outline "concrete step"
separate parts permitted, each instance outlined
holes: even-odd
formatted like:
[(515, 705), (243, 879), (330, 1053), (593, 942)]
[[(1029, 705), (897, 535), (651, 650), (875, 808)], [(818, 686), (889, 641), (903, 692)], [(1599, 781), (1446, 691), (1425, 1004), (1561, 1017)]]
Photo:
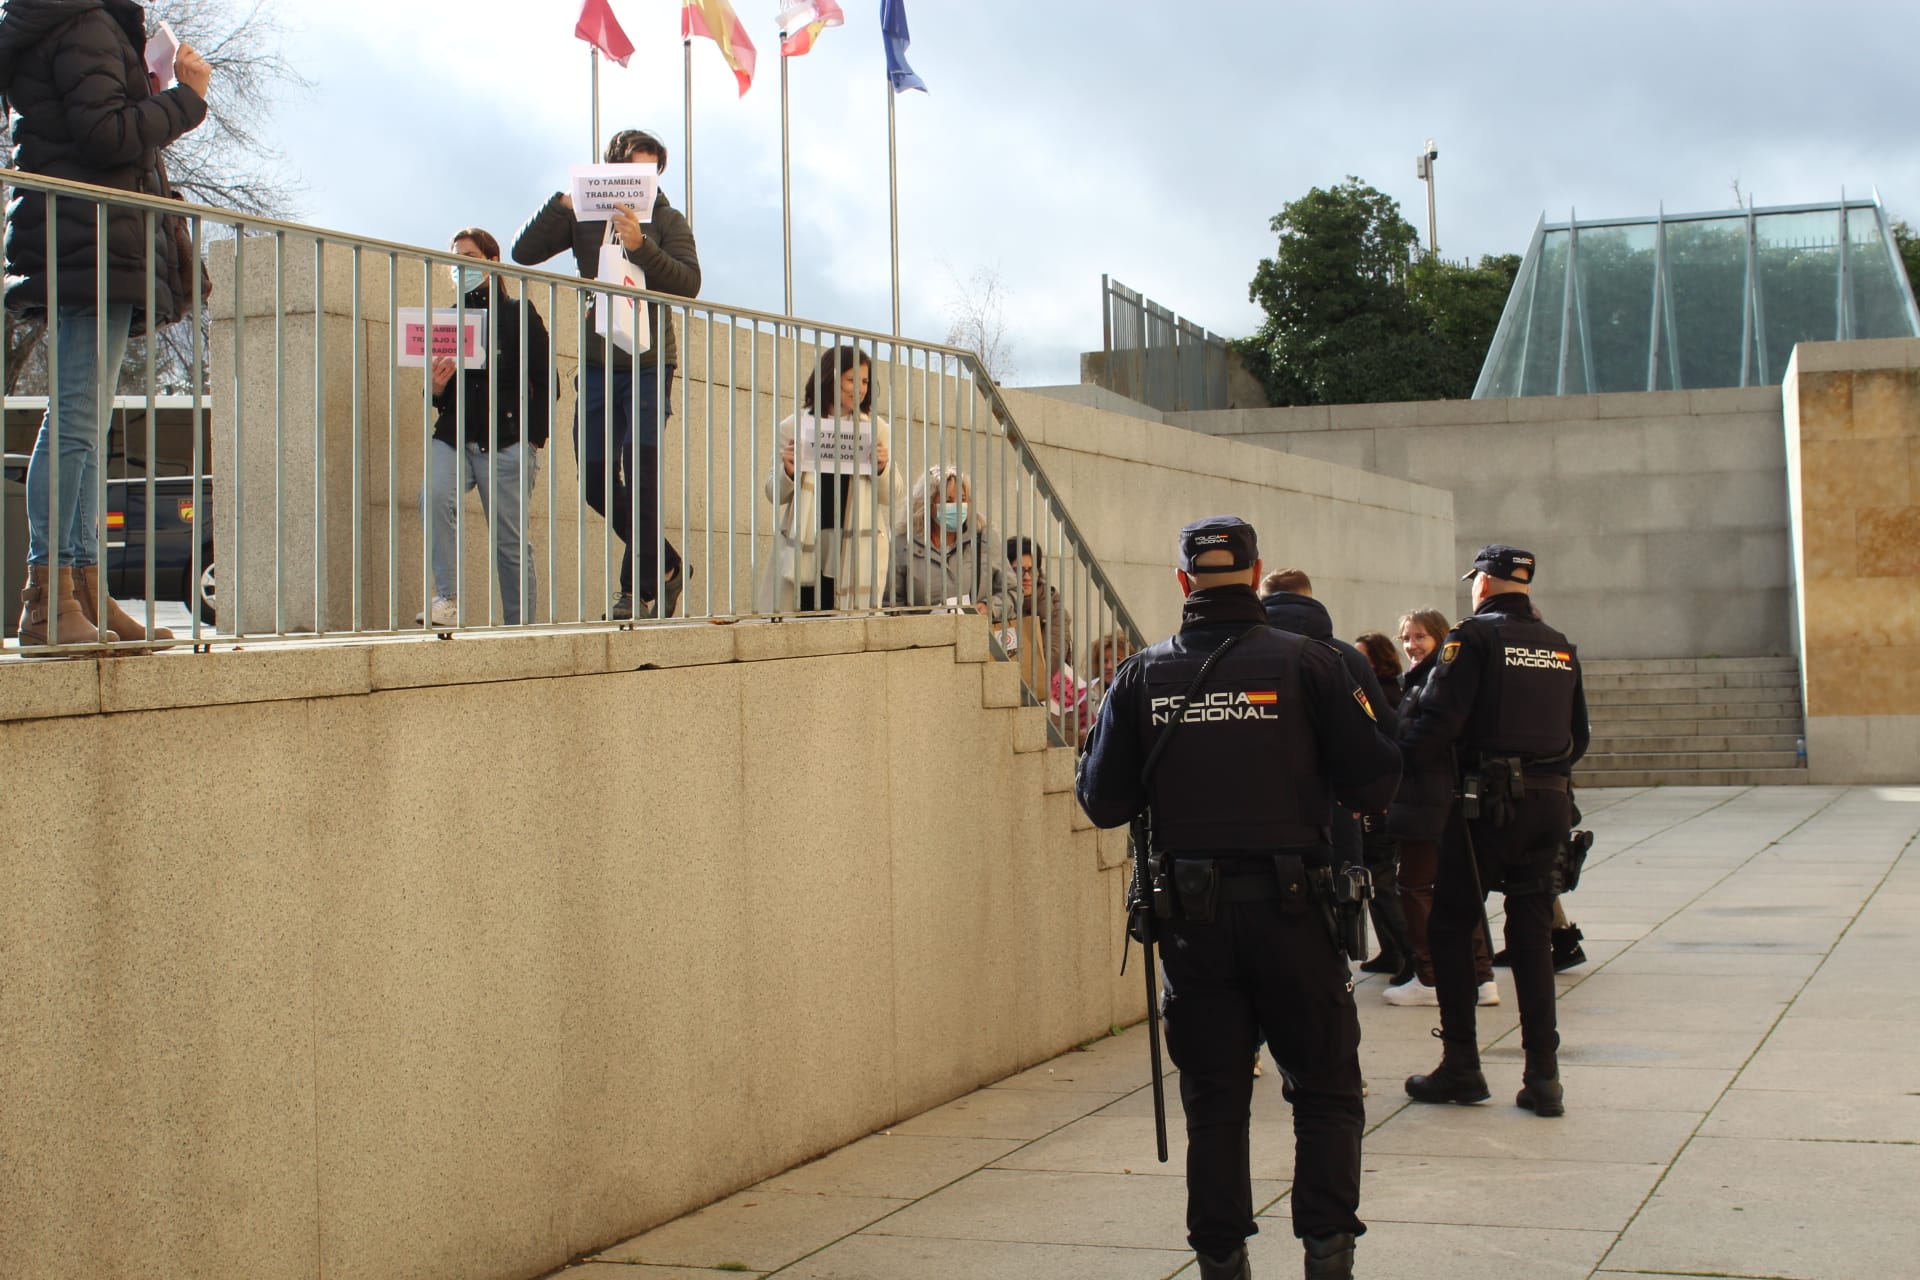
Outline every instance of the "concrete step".
[(1679, 674), (1699, 672), (1743, 672), (1784, 671), (1799, 672), (1799, 663), (1796, 657), (1771, 657), (1700, 659), (1687, 658), (1671, 659), (1590, 659), (1583, 656), (1581, 662), (1583, 673), (1594, 675), (1641, 674)]
[(1686, 688), (1645, 689), (1638, 687), (1586, 689), (1588, 706), (1612, 707), (1691, 704), (1702, 705), (1751, 703), (1783, 703), (1790, 694), (1793, 706), (1798, 704), (1797, 690), (1778, 687), (1750, 687), (1702, 689)]
[(1678, 753), (1767, 752), (1796, 753), (1798, 733), (1723, 735), (1701, 734), (1689, 735), (1593, 736), (1588, 752), (1589, 756), (1647, 753), (1672, 754)]
[(1729, 769), (1754, 769), (1795, 768), (1798, 763), (1796, 752), (1790, 748), (1783, 751), (1730, 751), (1707, 754), (1686, 752), (1589, 752), (1581, 762), (1582, 767), (1644, 771), (1680, 770), (1705, 767)]
[(1604, 769), (1588, 770), (1583, 763), (1574, 772), (1574, 782), (1577, 787), (1585, 788), (1675, 786), (1727, 786), (1804, 785), (1808, 781), (1807, 770), (1798, 768), (1778, 769), (1731, 769), (1709, 768), (1666, 770)]
[(1798, 688), (1800, 674), (1796, 671), (1705, 672), (1662, 674), (1627, 673), (1611, 674), (1583, 672), (1583, 681), (1590, 698), (1595, 690), (1641, 689), (1656, 690), (1746, 688)]
[(1748, 708), (1704, 708), (1696, 705), (1681, 708), (1688, 717), (1633, 719), (1617, 718), (1625, 709), (1610, 709), (1607, 715), (1595, 714), (1590, 707), (1590, 721), (1594, 744), (1624, 738), (1663, 736), (1714, 736), (1782, 735), (1790, 740), (1802, 735), (1804, 722), (1798, 715), (1766, 718), (1740, 718), (1735, 714), (1719, 715), (1707, 714), (1712, 711), (1741, 712)]
[(1802, 709), (1797, 699), (1792, 701), (1720, 703), (1681, 702), (1667, 703), (1589, 703), (1589, 721), (1594, 724), (1641, 721), (1696, 720), (1800, 719)]

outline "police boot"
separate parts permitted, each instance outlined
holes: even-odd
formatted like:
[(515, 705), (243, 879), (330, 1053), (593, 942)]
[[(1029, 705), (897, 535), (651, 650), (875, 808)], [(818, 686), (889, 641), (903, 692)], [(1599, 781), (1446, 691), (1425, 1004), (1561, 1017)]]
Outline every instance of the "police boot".
[(1528, 1054), (1523, 1072), (1523, 1085), (1516, 1098), (1516, 1105), (1543, 1117), (1556, 1117), (1564, 1115), (1564, 1090), (1557, 1076), (1557, 1062), (1553, 1054)]
[(1556, 928), (1551, 931), (1552, 962), (1554, 971), (1559, 972), (1586, 964), (1587, 957), (1581, 945), (1584, 935), (1578, 926), (1570, 924), (1563, 928)]
[(1196, 1252), (1200, 1280), (1251, 1280), (1251, 1270), (1246, 1248), (1242, 1245), (1224, 1259), (1215, 1259), (1201, 1253)]
[(1443, 1056), (1440, 1064), (1431, 1074), (1410, 1076), (1405, 1083), (1405, 1092), (1414, 1100), (1427, 1103), (1476, 1103), (1490, 1098), (1490, 1090), (1480, 1068), (1477, 1046), (1470, 1042), (1443, 1041)]
[(1305, 1252), (1305, 1280), (1352, 1280), (1355, 1254), (1355, 1236), (1344, 1233), (1325, 1237), (1307, 1237), (1302, 1240)]

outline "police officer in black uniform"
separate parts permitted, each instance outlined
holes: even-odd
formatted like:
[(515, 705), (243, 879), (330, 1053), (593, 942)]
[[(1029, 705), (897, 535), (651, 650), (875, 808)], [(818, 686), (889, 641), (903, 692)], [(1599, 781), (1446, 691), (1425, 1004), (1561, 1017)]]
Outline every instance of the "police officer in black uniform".
[[(1245, 1240), (1256, 1231), (1249, 1177), (1250, 1059), (1262, 1034), (1283, 1069), (1294, 1110), (1296, 1162), (1291, 1202), (1294, 1232), (1305, 1244), (1307, 1277), (1340, 1280), (1352, 1276), (1364, 1120), (1356, 1017), (1347, 958), (1336, 941), (1327, 823), (1331, 802), (1364, 812), (1385, 809), (1398, 783), (1398, 749), (1379, 734), (1368, 701), (1332, 647), (1270, 628), (1254, 587), (1262, 575), (1254, 528), (1235, 516), (1219, 516), (1189, 524), (1179, 533), (1179, 581), (1186, 600), (1179, 634), (1136, 655), (1121, 668), (1089, 738), (1076, 790), (1088, 817), (1103, 828), (1125, 824), (1149, 807), (1156, 864), (1156, 915), (1165, 973), (1164, 1019), (1187, 1121), (1188, 1232), (1203, 1280), (1249, 1280)], [(1178, 724), (1148, 778), (1142, 774), (1156, 740)], [(1230, 642), (1201, 687), (1194, 684), (1204, 662)]]
[(1516, 1104), (1544, 1117), (1564, 1114), (1564, 1092), (1558, 1077), (1552, 930), (1555, 859), (1569, 842), (1572, 820), (1569, 774), (1587, 747), (1590, 730), (1576, 649), (1562, 633), (1543, 622), (1529, 595), (1536, 568), (1533, 554), (1497, 543), (1481, 549), (1464, 578), (1474, 578), (1475, 611), (1444, 639), (1439, 662), (1403, 734), (1407, 770), (1454, 772), (1458, 784), (1442, 847), (1430, 922), (1430, 941), (1441, 1015), (1442, 1062), (1432, 1073), (1408, 1078), (1405, 1092), (1419, 1102), (1475, 1103), (1490, 1096), (1477, 1051), (1472, 936), (1488, 890), (1502, 887), (1506, 894), (1505, 936), (1519, 1008), (1525, 1066)]

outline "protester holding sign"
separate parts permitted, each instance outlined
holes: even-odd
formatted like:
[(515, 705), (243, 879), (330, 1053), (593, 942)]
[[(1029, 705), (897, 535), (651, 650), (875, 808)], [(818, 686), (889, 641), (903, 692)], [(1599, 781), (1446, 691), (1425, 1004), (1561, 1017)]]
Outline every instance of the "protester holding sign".
[(762, 613), (843, 609), (870, 610), (879, 608), (889, 579), (892, 525), (906, 494), (898, 470), (892, 466), (891, 425), (871, 412), (871, 371), (869, 357), (852, 345), (825, 350), (803, 388), (799, 411), (778, 424), (765, 492), (775, 505), (775, 544), (756, 589), (755, 608)]
[[(491, 357), (482, 366), (461, 372), (453, 357), (434, 357), (430, 372), (436, 416), (422, 501), (428, 513), (435, 596), (429, 607), (432, 626), (450, 626), (458, 623), (457, 512), (465, 491), (477, 488), (493, 545), (504, 621), (511, 626), (530, 619), (522, 601), (537, 595), (533, 551), (524, 534), (524, 517), (550, 427), (549, 342), (547, 327), (529, 299), (525, 307), (525, 377), (521, 374), (522, 307), (479, 262), (499, 262), (498, 240), (482, 228), (468, 228), (453, 236), (452, 249), (477, 265), (454, 266), (455, 289), (463, 297), (465, 311), (485, 317)], [(486, 623), (486, 614), (474, 610), (463, 620), (469, 625)]]
[[(575, 442), (588, 505), (608, 520), (625, 548), (611, 618), (673, 615), (686, 577), (677, 548), (662, 539), (658, 481), (660, 437), (672, 409), (671, 388), (677, 361), (677, 338), (664, 304), (650, 304), (647, 320), (651, 339), (637, 355), (611, 345), (589, 326), (581, 338), (582, 368), (578, 383)], [(685, 217), (656, 189), (649, 222), (634, 205), (620, 205), (610, 218), (588, 221), (576, 215), (571, 192), (556, 192), (521, 230), (510, 252), (515, 262), (532, 266), (571, 249), (581, 278), (600, 279), (602, 245), (616, 242), (653, 292), (689, 298), (697, 297), (702, 278), (694, 236)], [(616, 133), (604, 152), (607, 164), (654, 165), (657, 176), (667, 168), (667, 148), (654, 136), (636, 129)], [(637, 584), (632, 565), (637, 551), (641, 562)], [(639, 525), (632, 524), (637, 492)]]

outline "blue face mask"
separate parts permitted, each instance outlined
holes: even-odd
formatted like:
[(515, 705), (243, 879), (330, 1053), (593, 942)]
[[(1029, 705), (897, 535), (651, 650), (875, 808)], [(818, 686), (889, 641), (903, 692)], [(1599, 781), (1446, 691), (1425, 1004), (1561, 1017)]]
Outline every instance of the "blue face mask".
[(489, 275), (486, 268), (462, 266), (458, 270), (458, 288), (462, 294), (470, 293), (487, 285), (489, 281)]
[(958, 533), (966, 523), (969, 512), (967, 502), (944, 502), (941, 507), (940, 516), (942, 527), (949, 533)]

